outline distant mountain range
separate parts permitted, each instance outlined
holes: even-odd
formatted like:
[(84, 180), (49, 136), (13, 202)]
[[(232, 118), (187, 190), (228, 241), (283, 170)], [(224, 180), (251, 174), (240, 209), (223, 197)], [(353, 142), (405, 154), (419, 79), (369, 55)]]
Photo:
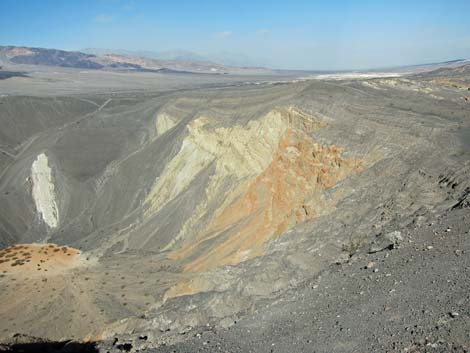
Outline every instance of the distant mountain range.
[(87, 49), (83, 51), (69, 51), (54, 49), (8, 46), (0, 46), (0, 63), (13, 64), (33, 65), (56, 66), (82, 69), (135, 71), (169, 73), (199, 73), (222, 74), (260, 73), (271, 72), (270, 69), (228, 66), (215, 63), (201, 56), (187, 51), (177, 50), (157, 53), (144, 51), (138, 52), (123, 50), (91, 49)]
[(144, 57), (159, 60), (191, 61), (198, 62), (212, 62), (208, 58), (198, 54), (189, 51), (181, 50), (172, 50), (159, 52), (149, 51), (134, 51), (122, 49), (117, 49), (89, 48), (81, 49), (81, 53), (82, 52), (99, 56), (108, 55), (118, 55), (132, 57)]
[(85, 48), (81, 50), (82, 52), (100, 56), (108, 54), (120, 55), (134, 57), (144, 57), (159, 60), (182, 61), (213, 63), (225, 66), (240, 67), (259, 67), (264, 66), (261, 60), (256, 60), (246, 55), (225, 51), (204, 55), (203, 55), (186, 50), (177, 49), (157, 52), (151, 51), (133, 51), (122, 49)]
[[(228, 53), (218, 53), (213, 62), (208, 58), (192, 52), (183, 50), (175, 50), (159, 52), (143, 51), (116, 50), (89, 48), (82, 51), (69, 51), (53, 49), (12, 46), (0, 46), (0, 65), (5, 65), (4, 70), (18, 71), (11, 66), (20, 65), (32, 65), (51, 66), (90, 70), (127, 71), (144, 72), (192, 74), (197, 73), (201, 74), (266, 75), (288, 74), (293, 75), (308, 75), (324, 73), (347, 72), (352, 71), (324, 71), (278, 70), (260, 67), (239, 65), (238, 64), (249, 62), (249, 58)], [(442, 68), (451, 68), (463, 65), (469, 60), (461, 59), (451, 61), (377, 69), (353, 71), (362, 72), (413, 73), (427, 72)]]

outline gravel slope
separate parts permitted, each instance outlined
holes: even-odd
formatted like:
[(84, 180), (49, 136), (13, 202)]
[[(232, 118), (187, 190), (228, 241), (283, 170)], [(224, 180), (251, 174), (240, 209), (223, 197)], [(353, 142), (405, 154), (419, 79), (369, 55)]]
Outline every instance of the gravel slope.
[(195, 331), (194, 337), (182, 343), (149, 351), (156, 352), (392, 352), (468, 352), (470, 348), (470, 212), (467, 208), (453, 210), (419, 228), (406, 229), (402, 232), (403, 240), (398, 248), (370, 254), (367, 248), (358, 253), (345, 263), (334, 265), (296, 290), (286, 294), (276, 303), (259, 308), (256, 313), (243, 319), (228, 329), (219, 331), (206, 328)]

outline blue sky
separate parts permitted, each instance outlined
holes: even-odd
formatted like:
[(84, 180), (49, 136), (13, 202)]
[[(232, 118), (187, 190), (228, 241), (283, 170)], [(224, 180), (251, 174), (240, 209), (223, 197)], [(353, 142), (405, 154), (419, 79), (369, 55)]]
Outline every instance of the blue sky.
[(226, 0), (169, 1), (149, 0), (0, 0), (0, 45), (19, 45), (79, 50), (87, 47), (119, 49), (160, 51), (174, 49), (184, 49), (203, 54), (230, 52), (246, 55), (267, 66), (279, 68), (312, 69), (352, 69), (389, 66), (449, 60), (457, 58), (470, 58), (470, 0), (374, 0), (287, 1)]

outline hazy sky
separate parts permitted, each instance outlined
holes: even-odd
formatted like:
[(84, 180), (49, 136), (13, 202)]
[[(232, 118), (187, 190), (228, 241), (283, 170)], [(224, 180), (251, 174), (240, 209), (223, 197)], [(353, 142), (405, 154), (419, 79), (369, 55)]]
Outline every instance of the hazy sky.
[(89, 47), (157, 51), (173, 49), (185, 49), (202, 54), (226, 51), (247, 55), (270, 67), (305, 69), (349, 69), (378, 67), (448, 60), (459, 58), (470, 58), (470, 0), (382, 0), (276, 1), (238, 0), (234, 1), (174, 0), (0, 0), (0, 45), (18, 45), (70, 49), (80, 49)]

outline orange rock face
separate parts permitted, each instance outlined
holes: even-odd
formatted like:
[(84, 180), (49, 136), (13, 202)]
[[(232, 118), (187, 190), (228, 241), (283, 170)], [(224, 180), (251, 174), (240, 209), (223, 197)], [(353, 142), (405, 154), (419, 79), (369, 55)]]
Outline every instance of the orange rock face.
[[(246, 190), (234, 202), (224, 209), (218, 211), (206, 229), (197, 237), (196, 242), (170, 254), (171, 258), (178, 259), (191, 258), (192, 260), (185, 265), (185, 271), (198, 272), (225, 265), (234, 265), (247, 259), (262, 255), (264, 245), (269, 239), (278, 236), (299, 223), (315, 217), (315, 198), (319, 196), (319, 191), (331, 186), (348, 175), (362, 169), (361, 163), (355, 160), (348, 160), (341, 157), (341, 150), (334, 146), (322, 146), (316, 143), (303, 131), (290, 128), (283, 135), (268, 167), (249, 184)], [(199, 255), (194, 258), (196, 251)]]

